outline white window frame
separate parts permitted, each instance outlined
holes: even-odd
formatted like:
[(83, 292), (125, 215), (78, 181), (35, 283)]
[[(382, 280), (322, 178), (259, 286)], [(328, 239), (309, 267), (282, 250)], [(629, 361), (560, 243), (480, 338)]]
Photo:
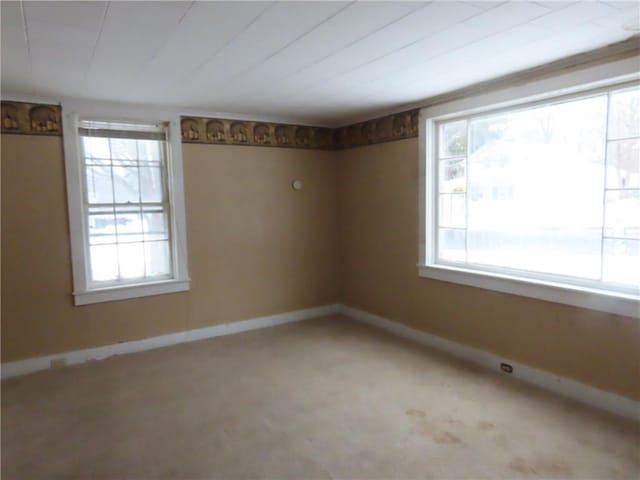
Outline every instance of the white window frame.
[[(187, 259), (187, 243), (184, 198), (182, 151), (179, 113), (148, 109), (128, 109), (118, 105), (68, 101), (62, 103), (63, 113), (63, 135), (72, 262), (74, 305), (82, 305), (185, 291), (190, 288)], [(83, 162), (78, 131), (78, 119), (148, 123), (167, 122), (166, 158), (172, 257), (172, 278), (96, 287), (91, 285), (89, 273), (88, 239), (83, 201), (84, 181)]]
[(420, 111), (419, 132), (419, 244), (418, 273), (420, 277), (429, 278), (559, 303), (640, 318), (640, 295), (614, 292), (585, 287), (552, 279), (541, 275), (512, 274), (489, 268), (480, 270), (436, 263), (437, 213), (437, 188), (435, 139), (437, 122), (501, 109), (540, 103), (553, 99), (580, 95), (586, 92), (620, 85), (640, 79), (638, 68), (639, 57), (632, 57), (577, 70), (508, 88), (424, 108)]

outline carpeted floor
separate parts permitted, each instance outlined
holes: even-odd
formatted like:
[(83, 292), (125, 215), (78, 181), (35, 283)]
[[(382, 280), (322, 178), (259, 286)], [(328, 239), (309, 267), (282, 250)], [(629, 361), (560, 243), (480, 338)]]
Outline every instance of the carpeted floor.
[(2, 479), (227, 479), (250, 478), (289, 479), (548, 478), (607, 479), (640, 477), (640, 426), (467, 364), (342, 317), (331, 317), (154, 350), (2, 381)]

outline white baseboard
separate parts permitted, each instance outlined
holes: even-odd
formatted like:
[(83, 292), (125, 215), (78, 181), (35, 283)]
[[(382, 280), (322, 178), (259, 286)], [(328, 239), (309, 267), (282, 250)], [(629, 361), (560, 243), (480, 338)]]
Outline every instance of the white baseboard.
[(640, 402), (623, 396), (601, 390), (591, 386), (510, 360), (491, 353), (460, 344), (404, 325), (364, 311), (347, 306), (341, 304), (340, 313), (359, 321), (381, 328), (397, 335), (436, 349), (441, 350), (479, 365), (501, 372), (500, 364), (504, 362), (510, 364), (513, 368), (513, 373), (509, 375), (523, 381), (534, 384), (545, 389), (621, 416), (640, 421)]
[(397, 335), (436, 349), (441, 350), (474, 363), (500, 372), (500, 363), (505, 362), (513, 366), (513, 372), (510, 376), (536, 385), (559, 394), (624, 417), (640, 421), (640, 402), (612, 393), (600, 390), (591, 386), (510, 360), (491, 353), (460, 344), (404, 325), (364, 311), (340, 304), (322, 306), (185, 331), (138, 340), (10, 362), (1, 364), (1, 379), (8, 378), (48, 369), (52, 360), (64, 359), (68, 366), (94, 360), (100, 360), (111, 356), (142, 351), (182, 343), (226, 335), (339, 313), (354, 319), (383, 329)]
[(336, 304), (322, 306), (256, 318), (246, 320), (179, 332), (133, 341), (68, 352), (5, 363), (1, 364), (1, 378), (3, 379), (26, 374), (50, 368), (52, 360), (64, 359), (66, 365), (72, 365), (94, 360), (100, 360), (111, 356), (142, 351), (182, 343), (237, 333), (250, 330), (257, 329), (334, 314), (340, 312), (340, 305)]

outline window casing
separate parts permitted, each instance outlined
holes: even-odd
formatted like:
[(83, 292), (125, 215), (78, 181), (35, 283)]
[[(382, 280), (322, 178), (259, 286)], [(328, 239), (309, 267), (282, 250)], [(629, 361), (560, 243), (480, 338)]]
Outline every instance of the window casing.
[(151, 121), (147, 119), (119, 120), (82, 116), (74, 112), (65, 115), (65, 153), (74, 281), (74, 303), (78, 305), (189, 290), (189, 282), (186, 261), (186, 240), (182, 178), (182, 167), (177, 118), (166, 121)]
[[(636, 122), (640, 100), (640, 87), (635, 79), (627, 77), (606, 84), (589, 85), (549, 92), (540, 89), (536, 96), (506, 100), (507, 94), (494, 96), (498, 101), (493, 104), (475, 101), (460, 102), (421, 111), (421, 234), (419, 272), (421, 276), (633, 316), (640, 315), (640, 154), (640, 122)], [(619, 122), (621, 113), (627, 122)]]

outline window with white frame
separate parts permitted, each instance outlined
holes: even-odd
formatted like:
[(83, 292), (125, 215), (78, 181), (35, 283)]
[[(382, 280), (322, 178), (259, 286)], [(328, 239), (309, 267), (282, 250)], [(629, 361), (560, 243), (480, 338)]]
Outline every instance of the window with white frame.
[(71, 151), (66, 154), (69, 202), (74, 268), (74, 292), (76, 305), (180, 291), (188, 289), (184, 239), (184, 219), (181, 181), (181, 163), (172, 149), (169, 122), (140, 122), (85, 119), (72, 116), (73, 127), (64, 132), (74, 138), (65, 140)]
[[(425, 258), (421, 275), (480, 286), (484, 276), (489, 288), (562, 302), (562, 294), (537, 291), (529, 295), (523, 285), (531, 284), (616, 297), (629, 301), (624, 308), (613, 308), (617, 313), (634, 314), (638, 312), (640, 285), (640, 86), (636, 83), (628, 83), (498, 108), (487, 107), (460, 114), (454, 113), (427, 119)], [(564, 303), (582, 304), (583, 296)], [(509, 287), (504, 281), (517, 282)]]

